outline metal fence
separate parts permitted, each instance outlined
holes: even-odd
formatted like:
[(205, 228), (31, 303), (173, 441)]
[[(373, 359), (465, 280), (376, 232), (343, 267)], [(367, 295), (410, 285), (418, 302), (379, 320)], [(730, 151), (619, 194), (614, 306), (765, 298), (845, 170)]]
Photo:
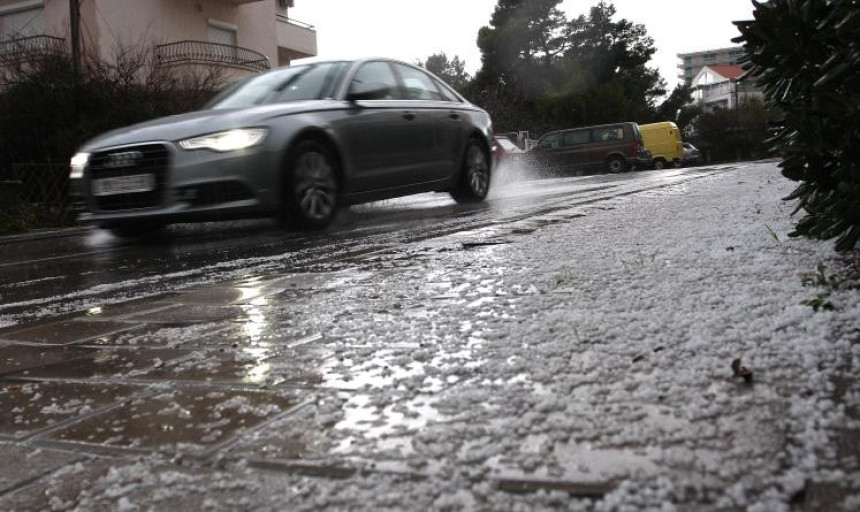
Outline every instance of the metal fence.
[(55, 55), (64, 53), (66, 49), (64, 38), (44, 35), (33, 36), (14, 39), (0, 42), (0, 63), (7, 64), (27, 60), (35, 56)]
[(28, 163), (26, 164), (13, 164), (10, 168), (0, 171), (0, 208), (7, 214), (15, 215), (27, 210), (30, 216), (36, 217), (37, 222), (44, 225), (57, 225), (66, 224), (74, 220), (75, 215), (69, 193), (69, 165)]
[(264, 55), (252, 50), (242, 47), (202, 41), (186, 40), (156, 46), (156, 60), (161, 64), (191, 63), (200, 62), (237, 66), (262, 71), (270, 69), (269, 59)]

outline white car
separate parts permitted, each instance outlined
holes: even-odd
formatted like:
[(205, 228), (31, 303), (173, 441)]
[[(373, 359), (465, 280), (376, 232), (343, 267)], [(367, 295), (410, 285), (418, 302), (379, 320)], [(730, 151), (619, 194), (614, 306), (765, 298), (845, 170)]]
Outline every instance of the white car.
[(683, 142), (683, 158), (685, 165), (695, 164), (699, 163), (701, 158), (701, 154), (699, 150), (693, 145), (687, 142)]

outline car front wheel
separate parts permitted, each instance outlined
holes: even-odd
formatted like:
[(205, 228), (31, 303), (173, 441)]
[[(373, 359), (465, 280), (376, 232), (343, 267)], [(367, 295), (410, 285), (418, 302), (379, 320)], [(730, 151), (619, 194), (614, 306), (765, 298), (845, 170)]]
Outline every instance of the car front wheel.
[(307, 140), (299, 143), (292, 152), (289, 166), (290, 172), (285, 192), (285, 220), (297, 227), (311, 229), (320, 229), (330, 224), (336, 214), (339, 196), (339, 186), (336, 171), (336, 162), (331, 150), (323, 144), (314, 140)]
[(666, 168), (666, 164), (665, 160), (659, 158), (653, 161), (653, 168), (656, 170), (662, 170)]
[(477, 140), (470, 139), (467, 145), (463, 164), (456, 183), (450, 193), (455, 200), (460, 203), (481, 202), (487, 195), (490, 184), (490, 165), (486, 153)]

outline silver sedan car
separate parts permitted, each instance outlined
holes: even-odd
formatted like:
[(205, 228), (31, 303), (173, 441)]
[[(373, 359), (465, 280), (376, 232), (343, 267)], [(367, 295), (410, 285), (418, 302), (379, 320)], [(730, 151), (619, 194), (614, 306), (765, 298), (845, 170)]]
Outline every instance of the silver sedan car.
[(71, 160), (72, 190), (89, 211), (81, 216), (122, 236), (138, 236), (171, 223), (274, 215), (295, 227), (315, 229), (330, 224), (339, 206), (429, 191), (448, 191), (458, 202), (477, 202), (487, 197), (493, 165), (493, 132), (489, 115), (425, 70), (402, 62), (383, 59), (323, 62), (277, 69), (229, 84), (204, 110), (155, 120), (110, 132), (87, 142)]

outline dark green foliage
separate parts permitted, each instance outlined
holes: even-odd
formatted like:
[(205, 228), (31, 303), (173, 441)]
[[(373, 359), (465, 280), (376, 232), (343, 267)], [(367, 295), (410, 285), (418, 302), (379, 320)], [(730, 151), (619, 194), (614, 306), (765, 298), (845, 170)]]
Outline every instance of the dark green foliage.
[(663, 121), (670, 121), (674, 122), (683, 130), (685, 123), (681, 123), (682, 109), (691, 104), (693, 100), (692, 95), (692, 89), (688, 87), (682, 82), (675, 87), (670, 94), (656, 109), (656, 120)]
[(9, 169), (13, 163), (67, 163), (77, 148), (88, 139), (106, 131), (157, 117), (188, 111), (198, 107), (209, 98), (219, 83), (220, 76), (213, 74), (202, 76), (175, 76), (166, 70), (149, 67), (146, 53), (124, 53), (120, 62), (109, 65), (98, 61), (90, 62), (83, 73), (76, 75), (69, 57), (62, 55), (50, 55), (31, 60), (18, 68), (7, 72), (6, 85), (0, 88), (0, 148), (0, 171)]
[(686, 138), (700, 149), (709, 161), (732, 161), (763, 158), (768, 155), (768, 125), (774, 115), (757, 99), (751, 98), (743, 101), (737, 109), (716, 109), (710, 112), (698, 111), (693, 120), (678, 122), (679, 126), (686, 128)]
[(469, 92), (470, 98), (490, 112), (499, 131), (529, 130), (538, 133), (557, 128), (622, 121), (655, 121), (656, 100), (665, 93), (665, 85), (656, 70), (646, 67), (655, 49), (643, 26), (624, 19), (616, 20), (614, 5), (601, 1), (587, 13), (569, 21), (558, 8), (561, 0), (499, 0), (489, 25), (479, 30), (478, 45), (482, 54), (482, 67), (477, 74)]
[(771, 143), (774, 150), (784, 157), (780, 166), (785, 177), (801, 183), (788, 199), (799, 199), (798, 209), (806, 212), (791, 235), (801, 235), (818, 239), (836, 239), (836, 251), (849, 251), (855, 247), (860, 236), (860, 2), (856, 0), (772, 0), (765, 3), (755, 2), (754, 20), (736, 23), (742, 35), (735, 40), (743, 43), (748, 54), (747, 68), (764, 88), (768, 105), (779, 109), (785, 117)]
[(436, 75), (456, 90), (461, 93), (465, 91), (470, 81), (470, 76), (465, 70), (465, 62), (456, 56), (449, 60), (446, 54), (443, 52), (438, 54), (434, 54), (430, 56), (423, 62), (418, 62), (419, 65)]
[(221, 83), (221, 73), (217, 68), (179, 71), (152, 65), (153, 60), (148, 46), (143, 49), (119, 49), (113, 62), (108, 63), (90, 58), (80, 73), (76, 73), (69, 57), (62, 54), (35, 54), (10, 65), (7, 61), (0, 70), (0, 179), (6, 186), (0, 195), (0, 233), (20, 231), (37, 227), (67, 225), (75, 219), (68, 198), (68, 162), (74, 153), (86, 140), (107, 131), (153, 118), (191, 110), (202, 105)]

